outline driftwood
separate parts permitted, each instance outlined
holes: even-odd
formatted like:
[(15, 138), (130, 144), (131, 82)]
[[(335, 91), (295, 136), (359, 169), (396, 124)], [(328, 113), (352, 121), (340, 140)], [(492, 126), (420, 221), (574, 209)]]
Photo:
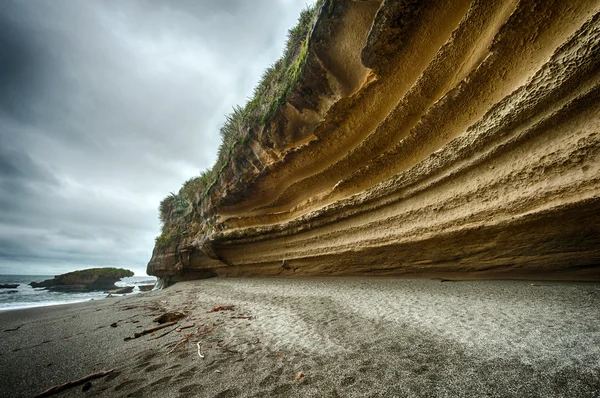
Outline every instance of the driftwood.
[(138, 338), (146, 334), (152, 333), (167, 327), (173, 326), (177, 324), (177, 321), (165, 324), (152, 328), (143, 330), (134, 334), (134, 338)]
[(186, 337), (177, 343), (168, 353), (169, 354), (175, 351), (180, 345), (189, 341), (189, 337)]
[(91, 380), (104, 377), (114, 371), (113, 369), (107, 371), (91, 374), (80, 379), (55, 386), (49, 389), (34, 397), (35, 398), (47, 397), (53, 395), (62, 391), (66, 389), (80, 385), (85, 383)]
[(158, 336), (153, 338), (152, 340), (155, 340), (163, 337), (175, 330), (177, 330), (177, 328), (172, 328), (174, 329), (171, 329), (164, 333)]
[(177, 332), (181, 332), (182, 330), (190, 328), (195, 326), (195, 324), (193, 323), (191, 324), (185, 325), (177, 328), (176, 330)]
[(221, 305), (214, 307), (213, 309), (208, 312), (210, 313), (214, 312), (227, 311), (232, 311), (236, 308), (233, 306), (219, 306)]
[(20, 325), (15, 328), (7, 329), (4, 330), (4, 332), (16, 331), (22, 327), (24, 325)]

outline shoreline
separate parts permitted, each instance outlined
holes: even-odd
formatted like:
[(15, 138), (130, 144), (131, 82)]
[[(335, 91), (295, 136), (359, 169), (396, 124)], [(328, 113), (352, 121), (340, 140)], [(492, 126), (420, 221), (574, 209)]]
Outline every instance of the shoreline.
[[(68, 292), (60, 291), (54, 291), (44, 288), (30, 286), (30, 282), (40, 282), (48, 279), (52, 279), (52, 276), (42, 275), (0, 275), (0, 283), (16, 284), (18, 286), (13, 289), (0, 289), (0, 312), (42, 307), (46, 307), (50, 305), (61, 305), (105, 299), (110, 292), (105, 290), (93, 290)], [(138, 294), (141, 290), (140, 286), (144, 286), (155, 283), (156, 277), (145, 276), (135, 277), (121, 279), (115, 283), (115, 289), (128, 288), (133, 288), (131, 293), (126, 293), (127, 295)], [(111, 293), (115, 296), (122, 296), (122, 294)]]
[[(159, 396), (163, 397), (290, 396), (382, 396), (519, 396), (592, 396), (600, 394), (600, 283), (533, 281), (466, 281), (451, 283), (421, 279), (259, 279), (215, 278), (174, 284), (165, 290), (79, 303), (0, 312), (0, 350), (1, 396), (33, 396), (51, 387), (98, 372), (116, 369), (112, 374), (92, 382), (92, 389), (82, 394), (80, 385), (55, 396)], [(188, 313), (177, 325), (127, 341), (133, 334), (159, 325), (151, 320), (169, 310)], [(234, 305), (234, 311), (208, 312), (216, 306)], [(189, 334), (189, 340), (172, 349)], [(177, 327), (195, 325), (179, 332)], [(200, 343), (201, 359), (196, 343)]]

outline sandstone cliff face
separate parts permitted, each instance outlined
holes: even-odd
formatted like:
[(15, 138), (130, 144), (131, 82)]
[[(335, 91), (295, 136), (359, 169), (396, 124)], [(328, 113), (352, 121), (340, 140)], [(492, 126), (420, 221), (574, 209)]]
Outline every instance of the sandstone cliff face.
[(199, 189), (180, 238), (156, 245), (147, 273), (176, 280), (210, 275), (231, 276), (284, 276), (401, 275), (482, 277), (600, 279), (600, 0), (545, 1), (465, 1), (339, 0), (320, 5), (305, 43), (306, 59), (299, 78), (269, 120), (259, 125), (242, 126), (244, 138), (211, 186)]

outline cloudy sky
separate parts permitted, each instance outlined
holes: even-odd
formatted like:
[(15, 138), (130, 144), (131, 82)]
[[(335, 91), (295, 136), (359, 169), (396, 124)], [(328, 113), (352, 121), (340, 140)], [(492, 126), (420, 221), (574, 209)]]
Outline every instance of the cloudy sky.
[(300, 11), (313, 0), (126, 0), (1, 0), (0, 5), (0, 274), (55, 274), (93, 266), (117, 266), (131, 269), (142, 276), (160, 228), (157, 209), (160, 200), (171, 191), (177, 191), (183, 182), (213, 164), (219, 142), (218, 129), (233, 106), (244, 103), (266, 67), (281, 55), (288, 29), (295, 24)]

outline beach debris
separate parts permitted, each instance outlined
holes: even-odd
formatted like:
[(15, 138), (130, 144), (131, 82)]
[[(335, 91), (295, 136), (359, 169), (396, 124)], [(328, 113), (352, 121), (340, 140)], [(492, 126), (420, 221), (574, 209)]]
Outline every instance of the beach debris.
[(231, 319), (248, 319), (248, 320), (252, 319), (252, 316), (241, 315), (239, 316), (232, 316)]
[(201, 334), (206, 334), (211, 333), (215, 330), (213, 329), (209, 329), (205, 326), (202, 326), (197, 328), (197, 333), (203, 335)]
[[(177, 329), (177, 327), (172, 329), (171, 329), (164, 333), (156, 337), (150, 340), (155, 340), (163, 337), (175, 330)], [(153, 333), (152, 335), (154, 335)]]
[(112, 368), (111, 370), (95, 373), (76, 380), (64, 383), (60, 385), (55, 386), (35, 396), (34, 398), (38, 398), (47, 397), (58, 393), (65, 390), (79, 385), (84, 384), (92, 380), (104, 377), (108, 375), (114, 371)]
[(299, 372), (295, 377), (296, 382), (297, 381), (299, 381), (306, 375), (303, 372)]
[(232, 311), (234, 310), (234, 306), (219, 306), (221, 305), (214, 307), (213, 309), (208, 312), (210, 313), (224, 311)]
[(4, 329), (4, 332), (16, 331), (22, 327), (24, 325), (22, 324), (16, 327), (17, 328)]
[[(152, 328), (143, 330), (139, 332), (134, 333), (134, 337), (133, 338), (138, 338), (144, 335), (148, 334), (153, 333), (164, 328), (165, 328), (176, 325), (177, 321), (165, 324)], [(125, 341), (131, 340), (132, 338), (131, 337), (127, 337), (126, 336)]]
[(178, 342), (168, 353), (169, 354), (170, 354), (176, 350), (180, 345), (185, 343), (188, 342), (189, 342), (189, 338), (191, 337), (191, 334), (187, 334), (185, 338)]
[(177, 332), (180, 332), (185, 329), (191, 328), (195, 326), (195, 323), (191, 323), (191, 324), (181, 326), (176, 329)]
[(259, 344), (260, 343), (260, 339), (258, 338), (257, 337), (253, 344)]
[(110, 326), (111, 327), (116, 328), (118, 326), (117, 322), (113, 322)]
[(200, 348), (200, 342), (195, 343), (197, 344), (197, 351), (200, 358), (204, 359), (204, 355), (201, 353)]
[(162, 324), (164, 323), (177, 321), (187, 316), (186, 315), (186, 314), (182, 312), (166, 312), (154, 319), (153, 318), (153, 322), (156, 322)]

